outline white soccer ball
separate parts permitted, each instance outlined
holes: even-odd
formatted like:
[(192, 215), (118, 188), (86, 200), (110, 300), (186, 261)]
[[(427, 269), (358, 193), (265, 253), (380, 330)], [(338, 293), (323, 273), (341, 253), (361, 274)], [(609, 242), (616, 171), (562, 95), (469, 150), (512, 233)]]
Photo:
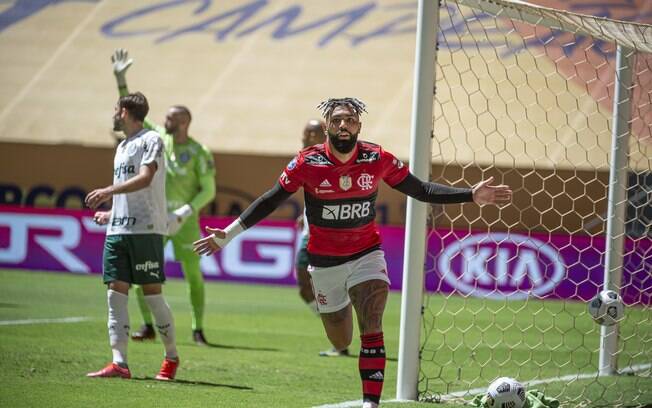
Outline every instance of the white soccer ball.
[(610, 326), (615, 324), (623, 318), (624, 314), (624, 307), (621, 296), (613, 290), (603, 290), (596, 295), (588, 304), (588, 309), (589, 313), (596, 322), (601, 325)]
[(522, 384), (513, 378), (505, 377), (501, 377), (492, 382), (487, 389), (487, 406), (491, 408), (522, 408), (525, 404), (526, 399), (525, 388)]

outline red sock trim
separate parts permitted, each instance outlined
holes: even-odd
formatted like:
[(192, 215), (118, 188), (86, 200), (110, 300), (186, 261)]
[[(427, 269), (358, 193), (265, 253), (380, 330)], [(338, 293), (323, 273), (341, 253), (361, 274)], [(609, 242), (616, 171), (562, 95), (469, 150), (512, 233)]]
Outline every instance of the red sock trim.
[(360, 336), (361, 338), (361, 347), (366, 348), (379, 347), (384, 345), (384, 336), (382, 331), (378, 333), (364, 334)]

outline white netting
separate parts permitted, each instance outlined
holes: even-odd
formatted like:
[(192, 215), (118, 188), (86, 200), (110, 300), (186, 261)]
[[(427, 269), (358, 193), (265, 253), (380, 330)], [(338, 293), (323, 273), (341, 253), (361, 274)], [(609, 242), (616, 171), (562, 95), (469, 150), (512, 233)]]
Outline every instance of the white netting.
[[(620, 291), (626, 303), (626, 316), (620, 325), (618, 361), (620, 371), (634, 375), (597, 377), (601, 329), (587, 313), (587, 302), (602, 288), (604, 260), (616, 45), (604, 40), (613, 38), (642, 50), (649, 50), (652, 32), (649, 27), (531, 7), (515, 10), (503, 0), (459, 0), (465, 4), (489, 3), (488, 13), (447, 0), (441, 6), (433, 127), (433, 181), (462, 185), (492, 176), (514, 189), (514, 204), (505, 208), (464, 206), (432, 207), (426, 262), (426, 292), (422, 330), (419, 392), (422, 398), (472, 398), (496, 378), (509, 375), (562, 401), (562, 406), (626, 406), (652, 403), (652, 115), (652, 56), (640, 51), (635, 51), (631, 110), (625, 246)], [(560, 21), (559, 27), (566, 29), (573, 23), (573, 33), (548, 28), (550, 21)], [(528, 23), (503, 17), (526, 15)], [(533, 25), (534, 20), (547, 26)]]

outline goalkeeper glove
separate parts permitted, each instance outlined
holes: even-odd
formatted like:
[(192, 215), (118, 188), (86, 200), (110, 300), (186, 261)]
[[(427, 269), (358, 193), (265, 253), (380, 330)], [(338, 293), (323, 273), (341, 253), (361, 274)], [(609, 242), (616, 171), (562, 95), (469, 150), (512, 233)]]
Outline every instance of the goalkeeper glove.
[(188, 218), (192, 215), (193, 211), (192, 207), (188, 204), (186, 204), (168, 214), (168, 235), (171, 236), (176, 234), (180, 229), (186, 220)]
[(119, 87), (122, 88), (127, 86), (126, 81), (126, 72), (133, 62), (133, 59), (128, 59), (128, 53), (126, 49), (117, 49), (111, 57), (111, 59), (113, 66), (113, 71), (117, 81)]

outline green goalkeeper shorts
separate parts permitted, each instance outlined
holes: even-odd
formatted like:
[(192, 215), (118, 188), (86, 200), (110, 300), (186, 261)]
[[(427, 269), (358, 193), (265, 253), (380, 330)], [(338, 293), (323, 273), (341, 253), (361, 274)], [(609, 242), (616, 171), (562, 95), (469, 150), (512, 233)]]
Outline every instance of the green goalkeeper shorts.
[(140, 285), (154, 283), (161, 283), (165, 281), (164, 266), (163, 236), (158, 234), (126, 234), (122, 235), (108, 235), (105, 240), (103, 256), (103, 279), (105, 284), (117, 280)]

